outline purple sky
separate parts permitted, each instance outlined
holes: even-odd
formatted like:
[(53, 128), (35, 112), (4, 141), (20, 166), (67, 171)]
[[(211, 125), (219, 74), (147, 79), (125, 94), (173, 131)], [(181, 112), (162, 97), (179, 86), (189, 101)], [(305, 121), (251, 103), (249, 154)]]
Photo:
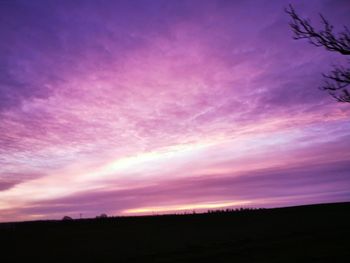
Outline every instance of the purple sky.
[(350, 201), (350, 105), (337, 103), (326, 93), (317, 89), (322, 83), (321, 73), (331, 70), (332, 65), (346, 63), (345, 57), (313, 46), (302, 40), (293, 40), (288, 16), (283, 10), (291, 2), (302, 16), (311, 18), (315, 25), (320, 25), (318, 13), (322, 13), (340, 31), (344, 25), (350, 25), (350, 1), (203, 1), (160, 0), (128, 1), (34, 1), (0, 1), (0, 221), (7, 221), (61, 218), (65, 215), (91, 217), (104, 213), (115, 215), (162, 213), (246, 206), (255, 207), (268, 207), (326, 202)]

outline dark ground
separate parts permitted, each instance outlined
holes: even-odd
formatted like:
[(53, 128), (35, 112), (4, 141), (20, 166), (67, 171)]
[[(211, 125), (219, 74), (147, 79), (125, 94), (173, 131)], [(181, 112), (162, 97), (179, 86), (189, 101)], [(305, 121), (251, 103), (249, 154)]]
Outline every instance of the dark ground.
[(350, 262), (350, 203), (329, 204), (226, 213), (201, 214), (176, 216), (124, 217), (91, 220), (29, 222), (5, 224), (0, 224), (0, 262), (160, 262), (291, 262)]

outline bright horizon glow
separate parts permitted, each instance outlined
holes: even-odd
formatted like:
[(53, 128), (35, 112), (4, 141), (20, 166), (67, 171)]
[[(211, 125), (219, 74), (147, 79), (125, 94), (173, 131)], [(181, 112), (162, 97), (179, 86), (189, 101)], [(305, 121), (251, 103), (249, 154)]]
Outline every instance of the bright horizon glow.
[(130, 215), (135, 214), (148, 214), (161, 213), (174, 212), (194, 210), (201, 209), (212, 209), (217, 208), (215, 209), (222, 208), (220, 209), (231, 207), (229, 208), (234, 207), (247, 205), (251, 203), (250, 201), (243, 201), (235, 202), (226, 201), (222, 202), (207, 203), (195, 204), (173, 205), (164, 206), (150, 207), (137, 208), (133, 209), (128, 209), (124, 211), (122, 211), (122, 214)]

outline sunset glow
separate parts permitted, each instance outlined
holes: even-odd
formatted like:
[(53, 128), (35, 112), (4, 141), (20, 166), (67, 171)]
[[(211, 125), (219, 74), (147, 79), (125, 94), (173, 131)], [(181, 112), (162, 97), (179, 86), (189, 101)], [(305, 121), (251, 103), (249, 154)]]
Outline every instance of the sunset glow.
[(126, 214), (126, 215), (133, 214), (147, 214), (145, 215), (153, 214), (157, 213), (156, 214), (169, 212), (173, 213), (179, 211), (184, 213), (189, 211), (193, 213), (194, 213), (197, 208), (197, 210), (206, 209), (223, 209), (227, 207), (243, 206), (248, 204), (251, 202), (247, 201), (241, 201), (239, 202), (221, 202), (209, 203), (195, 204), (177, 205), (173, 205), (161, 207), (146, 207), (138, 209), (129, 209), (122, 212)]

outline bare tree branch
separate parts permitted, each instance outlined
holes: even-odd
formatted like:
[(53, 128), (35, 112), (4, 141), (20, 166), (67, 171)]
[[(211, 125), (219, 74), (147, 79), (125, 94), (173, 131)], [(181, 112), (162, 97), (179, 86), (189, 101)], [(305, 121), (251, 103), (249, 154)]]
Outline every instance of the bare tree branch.
[(323, 74), (323, 76), (325, 80), (324, 85), (320, 89), (327, 90), (337, 101), (342, 102), (350, 102), (350, 95), (347, 89), (347, 88), (350, 84), (350, 70), (340, 66), (335, 66), (333, 70), (328, 74)]
[[(293, 39), (307, 39), (312, 45), (325, 47), (329, 51), (337, 52), (343, 55), (350, 55), (350, 30), (345, 26), (344, 31), (339, 33), (337, 37), (333, 31), (333, 27), (324, 16), (320, 15), (324, 28), (318, 31), (312, 26), (310, 20), (299, 17), (292, 5), (289, 6), (285, 11), (292, 19), (290, 26), (294, 34)], [(350, 93), (347, 89), (350, 84), (350, 69), (347, 69), (341, 66), (334, 66), (334, 69), (328, 74), (323, 74), (324, 80), (324, 85), (320, 88), (326, 91), (339, 102), (345, 102), (350, 103)]]
[(308, 39), (310, 43), (316, 46), (323, 46), (328, 50), (338, 52), (344, 55), (350, 55), (350, 33), (348, 28), (344, 26), (344, 31), (337, 36), (333, 33), (333, 27), (321, 14), (320, 16), (322, 21), (324, 25), (324, 30), (316, 31), (311, 24), (310, 20), (301, 18), (298, 15), (292, 5), (289, 5), (289, 9), (285, 9), (285, 13), (289, 14), (292, 19), (290, 25), (294, 33), (293, 39)]

